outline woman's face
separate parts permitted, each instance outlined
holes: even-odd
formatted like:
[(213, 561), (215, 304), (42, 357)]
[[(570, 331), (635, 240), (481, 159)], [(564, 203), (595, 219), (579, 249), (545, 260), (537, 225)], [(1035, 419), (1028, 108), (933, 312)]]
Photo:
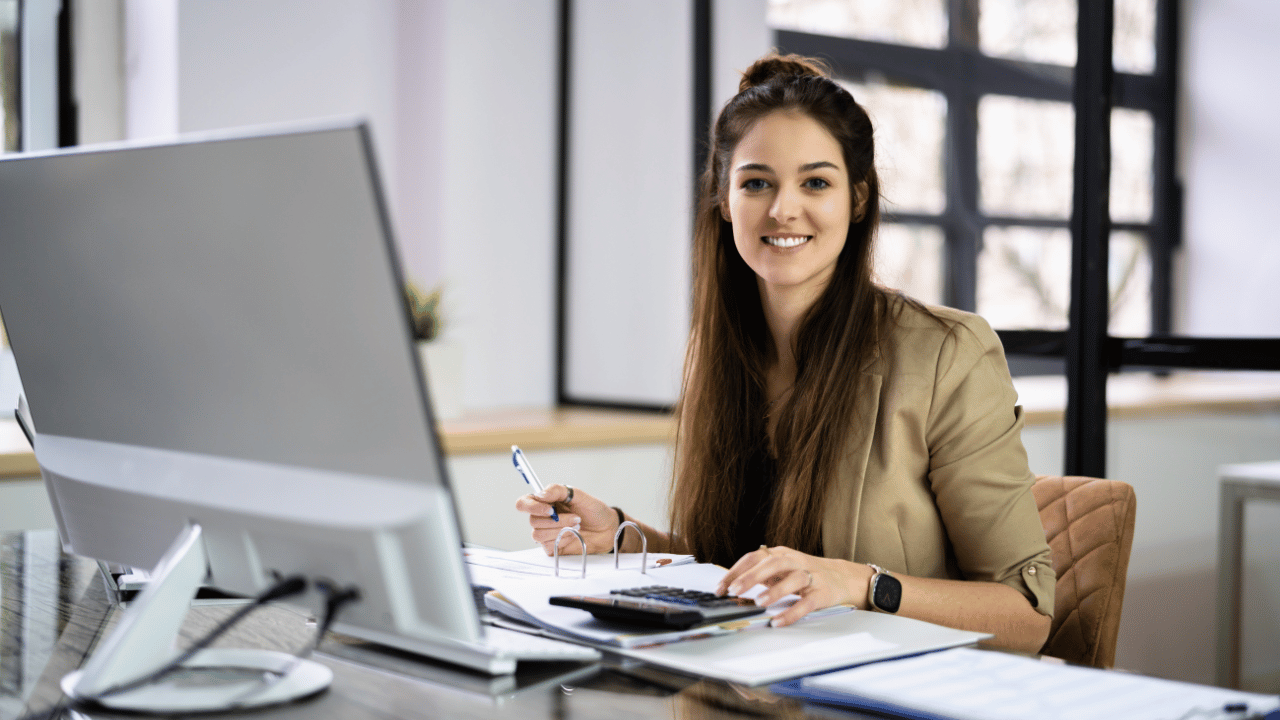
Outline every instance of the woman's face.
[(729, 172), (729, 192), (721, 211), (732, 224), (735, 245), (742, 258), (758, 277), (763, 296), (800, 290), (809, 299), (816, 298), (831, 279), (838, 257), (845, 244), (853, 211), (854, 193), (839, 142), (819, 123), (802, 112), (778, 111), (762, 117), (740, 141), (733, 154)]

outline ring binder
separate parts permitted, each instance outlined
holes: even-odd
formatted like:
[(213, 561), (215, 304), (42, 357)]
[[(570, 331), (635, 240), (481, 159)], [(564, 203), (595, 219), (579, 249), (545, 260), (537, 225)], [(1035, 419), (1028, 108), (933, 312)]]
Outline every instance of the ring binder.
[(578, 539), (582, 552), (582, 564), (581, 577), (586, 579), (587, 573), (587, 555), (585, 543), (579, 531), (572, 527), (565, 527), (558, 533), (556, 543), (554, 549), (554, 573), (556, 577), (559, 577), (560, 540), (566, 532), (572, 533)]
[(613, 546), (613, 552), (615, 556), (615, 569), (618, 569), (620, 565), (620, 539), (626, 527), (631, 526), (639, 534), (642, 541), (642, 553), (640, 571), (643, 574), (647, 574), (647, 538), (637, 524), (632, 521), (624, 521), (619, 526), (615, 534)]

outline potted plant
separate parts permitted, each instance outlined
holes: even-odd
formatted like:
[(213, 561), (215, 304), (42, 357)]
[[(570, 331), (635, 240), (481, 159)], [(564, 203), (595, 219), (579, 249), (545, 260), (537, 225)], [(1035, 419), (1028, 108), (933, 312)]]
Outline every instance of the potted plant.
[(410, 279), (405, 286), (405, 300), (409, 311), (414, 337), (417, 341), (424, 377), (437, 419), (443, 420), (454, 419), (462, 415), (463, 358), (461, 346), (456, 342), (443, 337), (444, 321), (442, 310), (442, 289), (438, 286), (429, 291), (423, 291), (420, 285)]

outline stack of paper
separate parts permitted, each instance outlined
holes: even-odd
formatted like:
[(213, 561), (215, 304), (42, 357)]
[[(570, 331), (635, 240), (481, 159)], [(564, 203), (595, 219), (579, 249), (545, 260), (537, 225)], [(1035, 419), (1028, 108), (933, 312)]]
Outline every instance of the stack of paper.
[[(637, 630), (596, 620), (584, 610), (549, 605), (549, 597), (561, 595), (600, 595), (619, 588), (662, 585), (712, 592), (726, 571), (718, 566), (677, 560), (639, 573), (639, 556), (623, 556), (621, 570), (615, 570), (613, 555), (589, 556), (587, 578), (581, 578), (581, 556), (562, 558), (559, 578), (546, 573), (537, 555), (518, 557), (520, 553), (477, 553), (467, 550), (468, 566), (473, 583), (496, 588), (485, 598), (489, 609), (556, 635), (701, 677), (714, 677), (751, 686), (779, 680), (882, 659), (975, 643), (989, 635), (951, 629), (910, 619), (837, 607), (810, 614), (787, 628), (771, 628), (768, 619), (784, 610), (797, 599), (794, 595), (769, 607), (764, 615), (681, 631)], [(576, 565), (575, 572), (566, 574), (566, 561)], [(763, 590), (755, 587), (748, 597)]]

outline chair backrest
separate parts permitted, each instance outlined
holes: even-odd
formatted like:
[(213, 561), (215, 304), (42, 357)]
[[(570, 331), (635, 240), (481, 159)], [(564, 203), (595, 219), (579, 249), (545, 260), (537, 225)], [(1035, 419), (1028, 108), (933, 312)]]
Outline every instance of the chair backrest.
[(1131, 486), (1119, 481), (1082, 477), (1040, 476), (1032, 487), (1052, 556), (1052, 562), (1057, 578), (1055, 589), (1055, 612), (1048, 640), (1040, 652), (1075, 663), (1099, 667), (1112, 667), (1114, 660), (1136, 514), (1136, 496)]

